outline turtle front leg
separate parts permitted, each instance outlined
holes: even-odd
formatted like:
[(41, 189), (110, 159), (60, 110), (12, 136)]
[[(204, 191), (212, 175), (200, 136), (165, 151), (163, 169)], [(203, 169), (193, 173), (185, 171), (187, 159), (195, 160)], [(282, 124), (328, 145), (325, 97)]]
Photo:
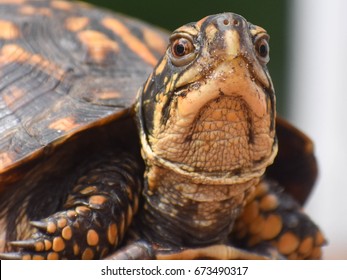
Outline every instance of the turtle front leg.
[(39, 221), (32, 221), (31, 224), (35, 230), (30, 239), (10, 242), (12, 249), (17, 247), (18, 251), (1, 254), (0, 258), (5, 259), (99, 259), (104, 257), (119, 245), (138, 207), (138, 199), (141, 187), (141, 182), (139, 178), (139, 168), (136, 162), (127, 155), (123, 155), (117, 159), (100, 161), (80, 177), (67, 198), (63, 210)]
[(247, 203), (241, 216), (236, 222), (232, 236), (234, 242), (240, 243), (242, 247), (254, 252), (260, 252), (267, 255), (271, 258), (302, 259), (317, 259), (321, 258), (321, 247), (325, 244), (325, 240), (320, 230), (314, 223), (302, 210), (301, 206), (289, 195), (283, 192), (281, 188), (275, 182), (265, 180), (260, 183), (249, 197)]

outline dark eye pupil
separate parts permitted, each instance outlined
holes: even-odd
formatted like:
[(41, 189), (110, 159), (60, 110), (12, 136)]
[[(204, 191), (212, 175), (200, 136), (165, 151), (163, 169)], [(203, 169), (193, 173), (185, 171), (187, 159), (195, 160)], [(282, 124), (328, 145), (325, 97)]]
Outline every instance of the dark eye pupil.
[(171, 49), (172, 58), (175, 59), (175, 58), (178, 59), (183, 60), (187, 58), (185, 57), (190, 57), (192, 54), (194, 50), (194, 46), (191, 40), (187, 39), (188, 38), (180, 37), (182, 38), (178, 38), (172, 42)]
[(258, 51), (259, 51), (260, 56), (265, 57), (266, 57), (268, 53), (268, 49), (266, 45), (265, 44), (261, 44), (259, 47)]
[(177, 55), (181, 56), (185, 54), (185, 46), (181, 43), (177, 44), (175, 47), (175, 51)]

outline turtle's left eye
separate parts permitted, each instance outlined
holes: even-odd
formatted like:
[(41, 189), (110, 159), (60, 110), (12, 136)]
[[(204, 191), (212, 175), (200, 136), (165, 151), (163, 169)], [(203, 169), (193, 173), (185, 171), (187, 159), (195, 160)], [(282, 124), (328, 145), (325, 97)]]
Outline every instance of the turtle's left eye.
[(263, 37), (255, 40), (255, 50), (260, 61), (265, 64), (268, 63), (270, 58), (269, 59), (270, 46), (269, 48), (268, 38)]
[(187, 39), (185, 38), (178, 38), (180, 39), (176, 39), (172, 44), (172, 54), (176, 57), (181, 57), (190, 53), (191, 53), (194, 48), (193, 44)]
[(187, 64), (192, 61), (195, 57), (195, 48), (193, 43), (191, 39), (184, 37), (175, 37), (177, 38), (172, 38), (172, 41), (170, 49), (170, 54), (172, 63), (176, 66), (182, 66)]

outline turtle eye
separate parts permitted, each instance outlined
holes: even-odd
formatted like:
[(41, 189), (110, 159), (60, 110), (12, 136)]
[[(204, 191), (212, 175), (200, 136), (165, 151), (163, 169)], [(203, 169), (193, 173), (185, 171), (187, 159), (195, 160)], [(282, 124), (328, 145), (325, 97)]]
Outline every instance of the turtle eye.
[(191, 40), (185, 37), (177, 37), (179, 38), (174, 38), (172, 41), (170, 50), (172, 63), (176, 66), (182, 66), (187, 64), (193, 60), (195, 56), (195, 49), (194, 45)]
[(176, 57), (182, 57), (190, 53), (194, 50), (194, 47), (191, 41), (185, 38), (178, 38), (180, 39), (176, 39), (172, 44), (172, 54)]
[(262, 63), (267, 64), (269, 61), (270, 60), (269, 56), (270, 46), (269, 48), (268, 38), (263, 37), (258, 39), (257, 39), (255, 43), (255, 49), (258, 57)]

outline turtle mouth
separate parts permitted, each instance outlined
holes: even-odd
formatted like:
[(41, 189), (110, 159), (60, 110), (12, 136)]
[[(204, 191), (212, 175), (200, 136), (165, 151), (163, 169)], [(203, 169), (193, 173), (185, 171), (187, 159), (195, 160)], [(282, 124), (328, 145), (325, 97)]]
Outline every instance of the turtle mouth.
[(273, 87), (272, 81), (267, 70), (262, 69), (266, 79), (259, 74), (259, 69), (257, 72), (250, 60), (246, 55), (241, 55), (242, 58), (245, 62), (247, 66), (249, 74), (250, 74), (251, 80), (258, 84), (259, 88), (261, 88), (262, 89), (265, 96), (269, 101), (270, 105), (269, 112), (270, 110), (271, 125), (270, 129), (272, 132), (275, 128), (275, 122), (276, 106), (275, 95)]
[(275, 107), (275, 100), (274, 93), (271, 81), (266, 70), (262, 69), (263, 73), (258, 73), (259, 69), (255, 69), (249, 61), (246, 56), (238, 55), (214, 67), (204, 71), (193, 80), (188, 83), (182, 83), (178, 77), (176, 84), (182, 84), (174, 89), (163, 111), (163, 123), (166, 123), (167, 118), (170, 116), (173, 103), (177, 106), (173, 109), (178, 110), (180, 116), (187, 120), (193, 121), (203, 106), (212, 100), (217, 100), (222, 96), (241, 97), (249, 107), (257, 116), (262, 116), (270, 114), (272, 120), (271, 129), (274, 129)]

